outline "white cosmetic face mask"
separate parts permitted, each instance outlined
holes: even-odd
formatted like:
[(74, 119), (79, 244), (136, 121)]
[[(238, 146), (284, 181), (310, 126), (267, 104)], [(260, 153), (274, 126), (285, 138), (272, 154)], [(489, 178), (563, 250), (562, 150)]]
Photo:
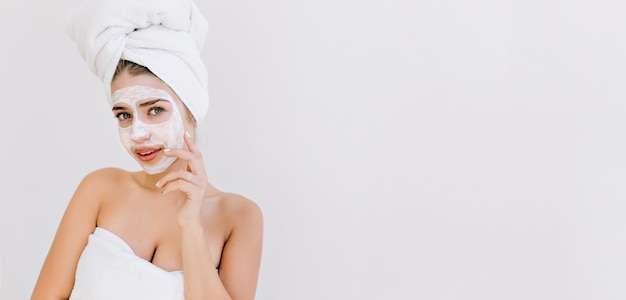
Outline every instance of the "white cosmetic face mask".
[[(132, 124), (127, 127), (119, 126), (119, 136), (123, 146), (139, 163), (147, 174), (158, 174), (164, 171), (176, 161), (176, 157), (169, 157), (162, 154), (158, 161), (152, 161), (146, 162), (139, 159), (137, 149), (149, 148), (170, 149), (182, 149), (184, 142), (184, 126), (177, 106), (170, 94), (163, 90), (153, 88), (144, 86), (132, 86), (115, 91), (112, 95), (112, 100), (114, 104), (123, 103), (127, 104), (132, 110)], [(146, 121), (140, 114), (138, 107), (138, 102), (146, 99), (153, 100), (159, 99), (170, 102), (172, 110), (169, 118), (159, 123), (151, 123)]]

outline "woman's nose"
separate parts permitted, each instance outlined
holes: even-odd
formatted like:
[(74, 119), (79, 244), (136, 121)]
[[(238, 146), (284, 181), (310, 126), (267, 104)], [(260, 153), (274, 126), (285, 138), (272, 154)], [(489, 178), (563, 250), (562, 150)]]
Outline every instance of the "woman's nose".
[(131, 134), (131, 139), (136, 143), (141, 143), (146, 141), (150, 139), (150, 132), (149, 127), (144, 124), (140, 121), (136, 121), (132, 123)]

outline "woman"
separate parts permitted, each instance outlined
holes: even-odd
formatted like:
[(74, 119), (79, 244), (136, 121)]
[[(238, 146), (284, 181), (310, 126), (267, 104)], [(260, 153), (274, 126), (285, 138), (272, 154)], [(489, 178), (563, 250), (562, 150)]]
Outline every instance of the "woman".
[(103, 80), (114, 114), (118, 121), (120, 138), (124, 147), (142, 165), (143, 171), (131, 172), (113, 168), (98, 170), (86, 176), (78, 187), (66, 210), (32, 295), (35, 299), (254, 299), (261, 257), (262, 237), (262, 214), (257, 205), (242, 196), (221, 192), (208, 182), (201, 154), (194, 141), (196, 125), (204, 118), (208, 104), (206, 73), (199, 54), (206, 30), (206, 23), (193, 2), (182, 0), (93, 0), (82, 3), (73, 16), (70, 25), (71, 34), (92, 71)]

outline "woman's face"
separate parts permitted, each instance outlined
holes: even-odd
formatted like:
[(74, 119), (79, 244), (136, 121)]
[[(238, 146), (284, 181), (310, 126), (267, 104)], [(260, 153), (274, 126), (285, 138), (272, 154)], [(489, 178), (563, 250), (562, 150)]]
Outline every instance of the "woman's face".
[(118, 120), (120, 141), (124, 147), (142, 167), (148, 174), (157, 174), (163, 172), (177, 159), (163, 155), (163, 150), (168, 148), (175, 149), (180, 149), (184, 147), (183, 134), (192, 128), (192, 124), (180, 111), (185, 111), (185, 107), (168, 85), (156, 77), (150, 74), (131, 75), (126, 72), (122, 72), (113, 80), (111, 89), (112, 93), (113, 112)]

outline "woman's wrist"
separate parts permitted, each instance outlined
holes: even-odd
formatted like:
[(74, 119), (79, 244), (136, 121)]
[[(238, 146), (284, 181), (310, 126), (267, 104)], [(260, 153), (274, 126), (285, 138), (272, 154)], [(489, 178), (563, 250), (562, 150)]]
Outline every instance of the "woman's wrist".
[[(178, 214), (178, 222), (181, 229), (187, 229), (202, 228), (202, 215), (201, 211), (202, 211), (201, 207), (196, 207), (189, 206), (181, 208)], [(186, 200), (189, 201), (191, 200)]]
[(190, 233), (203, 233), (203, 228), (202, 224), (200, 220), (179, 220), (179, 226), (182, 231)]

